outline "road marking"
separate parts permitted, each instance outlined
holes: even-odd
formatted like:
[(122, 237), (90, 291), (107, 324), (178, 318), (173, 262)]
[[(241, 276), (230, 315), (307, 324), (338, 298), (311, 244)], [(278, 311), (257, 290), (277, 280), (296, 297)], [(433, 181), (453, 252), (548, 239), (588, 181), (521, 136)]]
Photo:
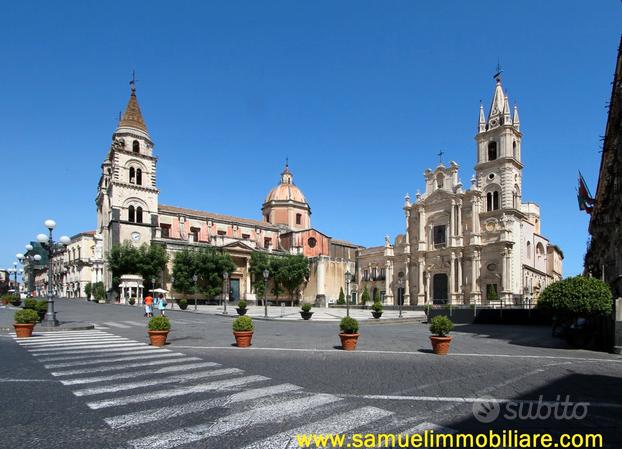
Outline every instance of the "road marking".
[[(104, 372), (120, 370), (123, 369), (136, 368), (148, 366), (152, 366), (191, 361), (199, 361), (202, 359), (195, 357), (185, 357), (187, 358), (172, 359), (126, 364), (91, 368), (87, 368), (65, 371), (51, 372), (50, 374), (57, 377), (64, 376), (83, 374)], [(128, 377), (131, 376), (131, 373), (127, 373)]]
[(65, 352), (70, 351), (74, 349), (88, 349), (111, 348), (119, 347), (138, 346), (147, 346), (147, 343), (135, 343), (130, 341), (126, 343), (109, 343), (98, 345), (90, 345), (78, 346), (67, 348), (68, 347), (52, 348), (43, 348), (29, 349), (30, 352)]
[(225, 368), (216, 370), (202, 371), (180, 375), (140, 381), (124, 383), (110, 386), (92, 387), (73, 391), (74, 395), (79, 396), (88, 396), (105, 393), (109, 393), (147, 387), (164, 384), (170, 384), (177, 381), (193, 380), (228, 375), (238, 375), (243, 373), (243, 370), (236, 368)]
[(81, 360), (111, 357), (129, 355), (138, 355), (152, 353), (155, 351), (160, 352), (172, 352), (168, 349), (156, 348), (150, 346), (146, 348), (135, 349), (121, 350), (119, 351), (93, 355), (86, 355), (71, 356), (51, 357), (41, 358), (37, 361), (44, 362), (64, 361), (77, 360)]
[(227, 406), (230, 404), (252, 400), (284, 393), (297, 391), (303, 388), (292, 384), (282, 384), (274, 386), (247, 390), (227, 396), (206, 400), (191, 402), (173, 406), (155, 408), (138, 412), (106, 418), (104, 419), (109, 426), (114, 429), (134, 426), (147, 423), (195, 413), (200, 413), (210, 409)]
[(108, 330), (111, 328), (104, 326), (100, 326), (102, 325), (95, 324), (95, 329), (101, 329)]
[(127, 321), (123, 321), (123, 323), (126, 323), (132, 325), (132, 326), (147, 327), (147, 322)]
[[(138, 371), (132, 371), (131, 376), (134, 377), (146, 375), (153, 375), (172, 372), (184, 371), (192, 369), (211, 367), (218, 367), (223, 366), (218, 363), (212, 362), (204, 362), (200, 363), (180, 365)], [(111, 375), (82, 378), (59, 381), (64, 385), (76, 385), (110, 381), (113, 380), (122, 379), (126, 380), (128, 378), (128, 374), (124, 373)]]
[(205, 384), (183, 387), (177, 387), (163, 391), (135, 395), (112, 399), (96, 401), (87, 403), (87, 406), (93, 409), (98, 409), (112, 407), (161, 399), (167, 399), (171, 397), (189, 395), (189, 394), (223, 390), (239, 387), (252, 383), (271, 380), (267, 377), (256, 375), (232, 379), (210, 382)]
[(8, 382), (15, 382), (19, 383), (24, 382), (24, 383), (33, 382), (56, 382), (55, 380), (51, 379), (18, 379), (4, 378), (0, 378), (0, 383)]
[(92, 340), (88, 340), (65, 342), (46, 342), (26, 343), (20, 345), (28, 349), (59, 347), (57, 348), (71, 347), (90, 344), (101, 343), (106, 343), (104, 344), (119, 342), (123, 343), (132, 342), (136, 342), (127, 338), (117, 337), (111, 337), (107, 338)]
[(106, 338), (112, 338), (118, 336), (111, 334), (106, 334), (102, 335), (76, 336), (58, 338), (46, 337), (34, 337), (24, 340), (17, 340), (18, 344), (22, 345), (26, 344), (35, 343), (62, 342), (81, 341), (94, 340)]
[(153, 359), (157, 358), (174, 357), (185, 356), (185, 354), (172, 352), (164, 353), (163, 354), (159, 352), (146, 355), (135, 356), (133, 355), (122, 357), (108, 358), (91, 360), (52, 364), (43, 365), (45, 368), (50, 369), (64, 368), (69, 367), (82, 366), (105, 363), (112, 363), (128, 361)]
[(286, 449), (296, 444), (296, 435), (311, 434), (335, 434), (350, 433), (352, 429), (367, 426), (373, 422), (384, 418), (393, 415), (393, 412), (374, 407), (369, 406), (353, 410), (333, 416), (283, 432), (253, 443), (243, 449)]
[(328, 394), (319, 394), (309, 397), (304, 397), (257, 408), (242, 412), (229, 415), (218, 419), (214, 422), (180, 429), (175, 431), (152, 435), (145, 438), (128, 441), (129, 446), (138, 449), (173, 448), (187, 443), (196, 442), (209, 438), (225, 434), (241, 428), (245, 428), (261, 424), (276, 422), (283, 418), (297, 416), (310, 409), (333, 403), (341, 400), (341, 398)]
[[(75, 336), (84, 335), (103, 334), (107, 334), (96, 330), (76, 331), (52, 331), (48, 332), (44, 331), (39, 331), (35, 330), (31, 338), (35, 338), (39, 336), (46, 336), (44, 337), (57, 336), (59, 337), (64, 336)], [(17, 335), (13, 332), (9, 335), (14, 336)]]
[[(597, 362), (622, 363), (622, 357), (614, 358), (589, 358), (561, 356), (526, 355), (488, 354), (451, 353), (445, 358), (450, 359), (453, 357), (498, 357), (517, 358), (540, 359), (567, 360), (571, 362)], [(342, 349), (322, 349), (300, 348), (263, 348), (254, 346), (245, 349), (245, 351), (266, 351), (299, 352), (324, 353), (347, 354)], [(361, 350), (357, 349), (356, 351), (348, 351), (347, 356), (354, 356), (357, 354), (386, 354), (424, 356), (430, 356), (430, 354), (423, 352), (379, 350)], [(240, 349), (233, 346), (204, 346), (176, 345), (176, 348), (185, 349), (231, 350), (235, 351)]]
[[(125, 347), (103, 349), (69, 350), (60, 352), (38, 353), (32, 353), (30, 354), (36, 357), (54, 355), (56, 356), (61, 355), (84, 354), (98, 354), (114, 352), (127, 352), (150, 348), (155, 351), (168, 351), (168, 350), (156, 347), (148, 346), (145, 347), (145, 345), (141, 343), (136, 343), (136, 344)], [(109, 353), (104, 355), (109, 356)]]
[(107, 326), (119, 328), (127, 329), (131, 327), (131, 326), (115, 322), (104, 322), (103, 324)]

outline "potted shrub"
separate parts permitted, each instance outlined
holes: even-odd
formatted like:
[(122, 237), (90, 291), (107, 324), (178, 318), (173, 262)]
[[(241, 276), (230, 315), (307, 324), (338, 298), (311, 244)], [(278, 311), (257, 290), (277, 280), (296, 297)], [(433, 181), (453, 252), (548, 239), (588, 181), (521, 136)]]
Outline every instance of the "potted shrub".
[(312, 305), (308, 303), (304, 303), (301, 307), (300, 315), (304, 320), (308, 320), (312, 317), (313, 313), (314, 312), (311, 312)]
[(38, 301), (37, 301), (35, 306), (35, 310), (38, 314), (39, 318), (39, 322), (43, 320), (47, 312), (48, 304), (46, 299), (42, 299)]
[(254, 329), (253, 320), (248, 316), (240, 316), (234, 320), (232, 326), (234, 336), (238, 347), (247, 347), (251, 345), (252, 338)]
[(21, 300), (20, 296), (16, 295), (13, 295), (10, 301), (11, 304), (15, 307), (19, 307), (21, 304)]
[(188, 306), (188, 301), (185, 299), (182, 299), (178, 300), (178, 305), (181, 310), (186, 310)]
[(247, 305), (246, 301), (242, 300), (240, 300), (236, 309), (238, 315), (242, 316), (246, 314), (247, 312)]
[(8, 305), (12, 298), (12, 295), (7, 295), (9, 294), (2, 296), (2, 304), (6, 306), (7, 305)]
[(447, 355), (452, 338), (449, 334), (453, 327), (452, 321), (445, 315), (438, 315), (430, 320), (430, 330), (432, 334), (430, 337), (434, 353), (438, 355)]
[(370, 294), (367, 285), (365, 285), (363, 292), (361, 296), (361, 303), (362, 305), (366, 305), (370, 300)]
[(151, 318), (148, 323), (148, 332), (150, 340), (150, 344), (153, 346), (163, 346), (166, 344), (167, 336), (170, 330), (171, 326), (170, 322), (168, 317), (160, 315)]
[(17, 311), (14, 316), (14, 326), (17, 338), (27, 338), (32, 336), (33, 329), (38, 319), (38, 315), (37, 312), (31, 309), (23, 309)]
[(28, 309), (35, 310), (36, 308), (37, 300), (34, 298), (29, 298), (24, 301), (23, 309)]
[(378, 319), (382, 316), (383, 312), (383, 306), (381, 302), (377, 301), (376, 303), (375, 301), (371, 307), (372, 311), (373, 318)]
[(136, 298), (134, 297), (130, 297), (128, 301), (129, 304), (133, 306), (136, 302)]
[(358, 332), (359, 328), (359, 324), (357, 320), (351, 317), (345, 317), (341, 320), (340, 325), (341, 333), (339, 333), (343, 349), (348, 351), (356, 348), (357, 341), (360, 334)]

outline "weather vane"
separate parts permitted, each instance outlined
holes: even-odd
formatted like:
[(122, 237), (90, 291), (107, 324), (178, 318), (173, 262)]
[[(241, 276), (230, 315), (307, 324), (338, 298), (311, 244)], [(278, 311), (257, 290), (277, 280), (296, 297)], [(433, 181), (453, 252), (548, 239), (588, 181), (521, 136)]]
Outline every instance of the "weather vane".
[(498, 58), (498, 63), (496, 68), (496, 72), (494, 76), (493, 77), (495, 80), (499, 82), (500, 80), (501, 74), (503, 71), (500, 64), (500, 60)]
[(441, 149), (437, 155), (438, 157), (439, 155), (439, 163), (442, 164), (442, 157), (444, 154), (444, 153)]
[(138, 80), (136, 80), (135, 75), (135, 70), (133, 70), (132, 73), (132, 78), (130, 82), (129, 82), (132, 94), (134, 94), (136, 90), (136, 89), (135, 85)]

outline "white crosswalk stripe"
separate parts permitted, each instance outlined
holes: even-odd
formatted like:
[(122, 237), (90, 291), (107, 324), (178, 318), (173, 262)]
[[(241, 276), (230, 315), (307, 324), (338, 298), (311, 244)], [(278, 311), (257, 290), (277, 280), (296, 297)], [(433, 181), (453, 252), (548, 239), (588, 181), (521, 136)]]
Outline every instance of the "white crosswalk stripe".
[(297, 416), (308, 410), (342, 400), (341, 398), (327, 394), (318, 394), (313, 396), (290, 400), (230, 415), (209, 423), (158, 434), (128, 442), (129, 446), (138, 449), (173, 448), (180, 445), (198, 441), (228, 433), (241, 428), (276, 421), (280, 418)]
[(52, 372), (50, 374), (56, 377), (83, 374), (95, 373), (113, 371), (123, 370), (140, 367), (153, 366), (190, 361), (199, 361), (202, 359), (195, 357), (182, 357), (174, 359), (158, 360), (154, 361), (135, 363), (114, 365), (110, 366), (77, 369), (75, 370)]
[(63, 363), (50, 364), (44, 365), (45, 368), (50, 369), (65, 368), (67, 367), (82, 366), (105, 363), (111, 363), (128, 361), (152, 359), (171, 357), (175, 357), (186, 356), (181, 353), (161, 353), (159, 352), (146, 355), (136, 356), (134, 355), (122, 357), (98, 359), (92, 360), (86, 360)]
[(268, 377), (257, 375), (243, 377), (211, 382), (193, 386), (179, 387), (162, 391), (148, 393), (92, 402), (87, 403), (87, 406), (93, 409), (98, 409), (150, 401), (211, 391), (219, 391), (239, 387), (253, 383), (271, 380)]
[[(162, 374), (167, 373), (191, 370), (194, 369), (210, 367), (214, 368), (222, 366), (220, 364), (213, 362), (202, 362), (200, 363), (184, 364), (158, 368), (151, 368), (147, 370), (135, 371), (131, 373), (133, 377)], [(67, 380), (61, 380), (60, 382), (65, 385), (75, 385), (95, 383), (128, 378), (126, 373), (103, 376), (85, 377)]]
[(295, 435), (300, 435), (323, 434), (339, 434), (351, 432), (353, 429), (366, 426), (375, 421), (391, 416), (393, 413), (386, 410), (374, 407), (364, 407), (336, 415), (284, 432), (275, 435), (248, 445), (243, 449), (285, 449), (289, 447), (296, 447)]
[[(149, 449), (168, 448), (205, 441), (204, 445), (212, 447), (212, 439), (218, 440), (217, 447), (233, 447), (221, 443), (222, 438), (238, 438), (239, 430), (256, 428), (260, 432), (267, 424), (282, 422), (278, 433), (261, 435), (259, 440), (248, 445), (246, 449), (288, 448), (296, 444), (295, 435), (300, 434), (346, 434), (361, 426), (368, 429), (375, 423), (385, 422), (395, 413), (377, 407), (357, 406), (347, 409), (346, 399), (335, 395), (307, 392), (300, 386), (289, 383), (276, 384), (268, 377), (246, 373), (242, 370), (163, 348), (156, 348), (140, 342), (99, 330), (84, 332), (47, 333), (17, 343), (41, 362), (60, 383), (68, 387), (76, 397), (90, 398), (85, 404), (91, 409), (108, 411), (105, 421), (111, 429), (131, 429), (131, 439), (124, 446)], [(421, 423), (404, 432), (409, 434), (430, 430), (440, 433), (454, 431), (429, 423)], [(105, 322), (103, 325), (122, 329), (137, 326), (145, 327), (146, 323), (136, 321)], [(187, 427), (169, 426), (169, 420), (190, 415), (195, 422)], [(299, 416), (307, 423), (309, 416), (313, 421), (303, 425), (297, 424)], [(158, 422), (157, 426), (143, 425)]]
[(147, 327), (147, 322), (128, 321), (124, 321), (121, 323), (125, 323), (131, 325), (129, 326)]
[(164, 384), (169, 384), (174, 381), (193, 380), (236, 374), (241, 374), (244, 372), (237, 368), (226, 368), (218, 370), (202, 371), (169, 377), (164, 377), (153, 379), (149, 379), (138, 382), (131, 382), (109, 386), (95, 387), (72, 391), (77, 396), (87, 396), (105, 393), (109, 393), (147, 387)]
[(105, 418), (105, 421), (113, 428), (118, 428), (129, 427), (174, 417), (203, 412), (217, 407), (221, 407), (237, 403), (288, 392), (300, 391), (302, 387), (291, 384), (281, 384), (274, 386), (251, 389), (230, 395), (207, 400), (185, 403), (181, 405), (156, 408), (147, 410), (113, 417)]

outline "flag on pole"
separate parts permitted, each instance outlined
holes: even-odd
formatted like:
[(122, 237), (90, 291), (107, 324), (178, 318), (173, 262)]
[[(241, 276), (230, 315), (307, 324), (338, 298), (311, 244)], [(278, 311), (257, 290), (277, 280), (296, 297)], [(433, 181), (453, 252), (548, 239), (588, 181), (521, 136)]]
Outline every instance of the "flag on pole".
[(585, 211), (589, 214), (591, 214), (594, 204), (594, 200), (580, 171), (579, 170), (578, 186), (577, 193), (577, 197), (579, 205), (579, 209)]

